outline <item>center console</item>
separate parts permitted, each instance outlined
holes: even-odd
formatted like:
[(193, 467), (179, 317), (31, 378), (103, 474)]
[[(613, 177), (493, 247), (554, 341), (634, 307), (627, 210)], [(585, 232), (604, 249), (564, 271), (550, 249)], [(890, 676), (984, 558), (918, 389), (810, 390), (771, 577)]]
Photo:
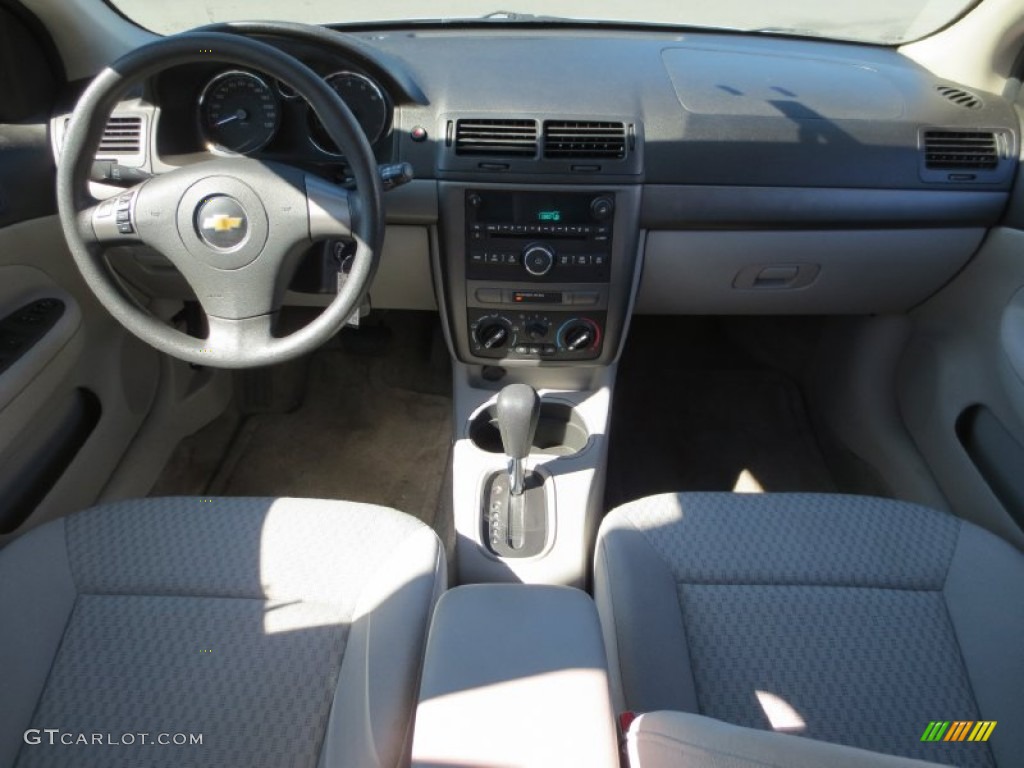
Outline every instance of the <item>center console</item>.
[(411, 761), (412, 768), (439, 768), (443, 766), (586, 766), (590, 768), (619, 768), (616, 722), (611, 699), (606, 656), (594, 601), (579, 590), (551, 586), (469, 585), (449, 590), (439, 599), (430, 628), (415, 721)]
[(606, 316), (614, 227), (615, 196), (611, 193), (472, 190), (466, 192), (466, 259), (468, 339), (473, 356), (494, 359), (590, 360), (600, 356)]
[[(614, 372), (638, 275), (640, 189), (636, 186), (496, 185), (444, 182), (440, 183), (440, 243), (434, 268), (440, 278), (444, 318), (454, 360), (455, 436), (452, 471), (457, 566), (461, 583), (511, 581), (584, 586), (592, 544), (602, 512), (608, 423)], [(528, 384), (541, 395), (531, 447), (511, 451), (502, 436), (509, 424), (500, 424), (499, 392), (512, 383)], [(521, 497), (515, 491), (517, 474), (527, 479)]]
[(457, 357), (464, 362), (482, 364), (540, 364), (609, 363), (616, 355), (633, 282), (640, 192), (636, 187), (519, 187), (508, 185), (464, 185), (442, 184), (443, 255), (449, 320)]

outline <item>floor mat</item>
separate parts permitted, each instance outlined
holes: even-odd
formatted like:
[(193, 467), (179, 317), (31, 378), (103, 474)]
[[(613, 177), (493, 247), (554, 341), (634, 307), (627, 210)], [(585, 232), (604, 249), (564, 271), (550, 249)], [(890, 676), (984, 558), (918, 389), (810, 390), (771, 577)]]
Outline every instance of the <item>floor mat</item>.
[(211, 495), (253, 495), (302, 496), (367, 502), (393, 507), (434, 525), (452, 433), (451, 420), (450, 375), (447, 354), (429, 317), (418, 313), (390, 313), (367, 331), (350, 333), (315, 352), (310, 361), (301, 405), (290, 413), (262, 413), (244, 417), (213, 476), (205, 483), (204, 493)]
[[(737, 349), (712, 321), (694, 321), (685, 327), (680, 320), (666, 320), (670, 329), (644, 318), (634, 328), (621, 363), (613, 404), (606, 509), (646, 495), (670, 491), (836, 491), (835, 484), (822, 458), (796, 382), (781, 371), (760, 364)], [(666, 349), (676, 349), (676, 354), (666, 359)]]

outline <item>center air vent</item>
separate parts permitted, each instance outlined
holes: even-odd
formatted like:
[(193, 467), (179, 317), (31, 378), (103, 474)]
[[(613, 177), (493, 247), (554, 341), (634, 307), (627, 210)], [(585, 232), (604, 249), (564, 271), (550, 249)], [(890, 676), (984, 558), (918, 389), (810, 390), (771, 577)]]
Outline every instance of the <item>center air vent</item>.
[(455, 154), (466, 156), (535, 157), (537, 148), (537, 128), (535, 120), (495, 119), (461, 119), (456, 122), (455, 139)]
[(111, 116), (108, 121), (98, 149), (98, 155), (113, 155), (122, 156), (139, 154), (141, 150), (142, 132), (142, 118), (138, 116)]
[(974, 94), (960, 88), (949, 86), (937, 86), (936, 90), (944, 97), (959, 106), (970, 109), (979, 109), (982, 105), (981, 100)]
[(997, 168), (999, 161), (999, 152), (997, 136), (991, 132), (941, 131), (924, 131), (925, 168), (932, 170), (991, 170)]
[(624, 124), (619, 122), (575, 121), (545, 121), (544, 126), (544, 157), (550, 159), (621, 159), (625, 157), (626, 149), (626, 133)]

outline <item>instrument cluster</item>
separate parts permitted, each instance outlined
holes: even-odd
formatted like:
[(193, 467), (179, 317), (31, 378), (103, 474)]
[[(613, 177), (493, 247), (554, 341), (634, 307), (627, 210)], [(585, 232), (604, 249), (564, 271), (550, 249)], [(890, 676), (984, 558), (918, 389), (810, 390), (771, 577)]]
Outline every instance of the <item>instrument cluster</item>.
[[(326, 157), (338, 157), (342, 154), (329, 136), (311, 106), (287, 84), (256, 72), (238, 69), (225, 69), (208, 79), (198, 95), (196, 114), (201, 139), (209, 151), (226, 155), (248, 155), (265, 150), (283, 131), (283, 123), (290, 122), (287, 139), (293, 142), (304, 138), (313, 152)], [(326, 75), (324, 79), (337, 93), (353, 113), (371, 145), (375, 144), (387, 134), (391, 124), (392, 106), (386, 92), (368, 75), (350, 70), (339, 70)]]

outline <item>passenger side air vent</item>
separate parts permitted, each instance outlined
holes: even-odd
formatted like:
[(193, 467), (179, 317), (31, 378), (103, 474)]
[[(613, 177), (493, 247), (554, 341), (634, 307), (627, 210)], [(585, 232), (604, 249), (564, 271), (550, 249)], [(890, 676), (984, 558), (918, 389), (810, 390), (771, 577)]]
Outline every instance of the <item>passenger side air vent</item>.
[(936, 90), (944, 97), (955, 104), (968, 109), (977, 109), (981, 107), (982, 103), (981, 99), (974, 94), (960, 88), (949, 86), (937, 86)]
[(930, 170), (995, 170), (999, 164), (999, 148), (996, 134), (989, 132), (943, 131), (931, 130), (924, 132), (925, 167)]
[(625, 124), (618, 122), (574, 121), (553, 121), (545, 121), (543, 129), (544, 143), (544, 158), (551, 159), (623, 159), (626, 153), (626, 133)]
[(523, 119), (460, 119), (456, 121), (455, 138), (455, 155), (468, 156), (535, 157), (537, 149), (537, 128), (535, 120)]
[(120, 156), (140, 154), (142, 147), (142, 140), (143, 126), (141, 116), (112, 116), (108, 121), (97, 152), (98, 156), (109, 155)]

